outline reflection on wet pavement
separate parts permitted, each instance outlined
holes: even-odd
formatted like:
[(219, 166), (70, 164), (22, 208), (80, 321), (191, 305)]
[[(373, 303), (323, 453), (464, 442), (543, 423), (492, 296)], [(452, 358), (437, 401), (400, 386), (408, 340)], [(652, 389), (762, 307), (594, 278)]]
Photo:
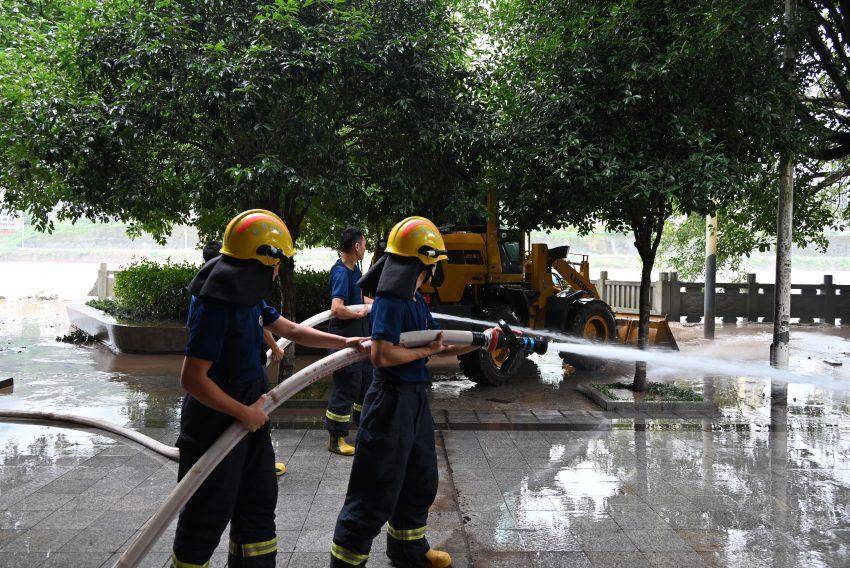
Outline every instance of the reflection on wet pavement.
[(825, 436), (783, 428), (784, 407), (776, 405), (773, 416), (776, 428), (768, 432), (741, 432), (729, 431), (677, 432), (637, 429), (594, 433), (570, 432), (444, 432), (444, 438), (468, 538), (478, 566), (535, 565), (543, 552), (564, 551), (572, 564), (553, 563), (540, 565), (659, 566), (845, 566), (850, 564), (850, 478), (850, 442), (837, 431)]
[[(452, 552), (457, 566), (846, 566), (850, 561), (850, 520), (847, 505), (850, 494), (850, 444), (840, 431), (825, 437), (782, 427), (785, 407), (774, 405), (775, 429), (762, 432), (711, 430), (692, 432), (636, 429), (601, 432), (518, 432), (448, 431), (438, 434), (440, 487), (429, 521), (429, 542)], [(126, 443), (91, 432), (32, 425), (0, 424), (0, 566), (108, 566), (171, 489), (176, 476), (174, 464)], [(277, 457), (289, 463), (289, 473), (281, 480), (277, 523), (281, 549), (279, 566), (325, 566), (333, 525), (343, 501), (351, 460), (326, 452), (324, 431), (278, 430), (272, 434)], [(164, 566), (174, 526), (155, 547), (147, 565)], [(378, 535), (369, 566), (386, 566), (383, 535)], [(174, 439), (174, 430), (150, 427), (143, 431), (162, 440)], [(225, 565), (224, 539), (212, 566)]]
[[(745, 377), (676, 377), (664, 379), (689, 384), (719, 404), (721, 416), (712, 419), (614, 418), (609, 428), (586, 431), (446, 431), (439, 434), (441, 490), (430, 517), (430, 543), (452, 550), (456, 566), (850, 566), (850, 396), (800, 384), (774, 385)], [(144, 522), (174, 485), (174, 467), (139, 449), (89, 431), (0, 422), (0, 566), (110, 566), (109, 560)], [(180, 356), (115, 355), (100, 346), (73, 346), (53, 341), (68, 328), (61, 302), (0, 303), (0, 378), (15, 376), (14, 393), (0, 397), (2, 407), (64, 410), (127, 424), (170, 444), (174, 442), (181, 394), (177, 380)], [(274, 441), (278, 458), (287, 462), (290, 471), (281, 482), (278, 521), (282, 566), (325, 566), (334, 521), (344, 495), (350, 461), (327, 453), (323, 431), (275, 430)], [(612, 368), (604, 373), (564, 375), (558, 356), (550, 355), (528, 364), (519, 380), (499, 388), (483, 388), (457, 376), (454, 364), (434, 365), (433, 407), (451, 410), (534, 410), (540, 414), (567, 408), (578, 413), (596, 408), (574, 388), (579, 383), (629, 379), (630, 368)], [(793, 328), (794, 368), (850, 379), (850, 328)], [(701, 328), (676, 329), (683, 352), (764, 361), (769, 340), (765, 326), (724, 327), (715, 343), (707, 345), (697, 338)], [(165, 564), (170, 540), (167, 535), (150, 558), (151, 566)], [(383, 536), (377, 537), (371, 566), (385, 566)], [(224, 565), (223, 549), (215, 557), (212, 565)]]

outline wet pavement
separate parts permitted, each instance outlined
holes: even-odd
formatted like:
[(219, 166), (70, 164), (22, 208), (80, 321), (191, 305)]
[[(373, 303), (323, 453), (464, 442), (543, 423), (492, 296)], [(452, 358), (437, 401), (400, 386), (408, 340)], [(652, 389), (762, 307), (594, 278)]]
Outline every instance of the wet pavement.
[[(707, 430), (694, 432), (644, 430), (640, 428), (602, 432), (516, 432), (446, 431), (438, 433), (441, 484), (429, 521), (429, 542), (453, 553), (456, 568), (510, 566), (844, 566), (850, 564), (850, 445), (845, 432), (820, 433), (782, 428), (764, 432)], [(0, 566), (109, 566), (174, 485), (176, 465), (129, 444), (91, 432), (36, 425), (0, 425)], [(326, 565), (333, 526), (342, 502), (351, 461), (326, 452), (324, 433), (316, 430), (276, 430), (273, 435), (276, 453), (291, 469), (281, 481), (276, 520), (280, 545), (279, 566), (310, 567)], [(173, 533), (173, 525), (147, 558), (147, 566), (165, 566)], [(375, 542), (369, 566), (386, 566), (383, 534)], [(173, 440), (174, 431), (151, 427), (145, 432), (163, 440)], [(225, 565), (225, 537), (211, 565)], [(785, 409), (773, 409), (778, 427)]]
[[(818, 384), (771, 385), (769, 381), (745, 377), (669, 376), (661, 369), (650, 370), (653, 377), (693, 386), (718, 404), (719, 413), (688, 416), (604, 413), (574, 389), (577, 384), (628, 378), (630, 369), (616, 366), (604, 373), (564, 375), (558, 357), (551, 354), (528, 365), (518, 381), (499, 388), (483, 388), (457, 376), (454, 365), (432, 365), (435, 381), (431, 394), (439, 431), (441, 493), (431, 512), (429, 539), (433, 545), (451, 550), (458, 566), (850, 566), (850, 396), (847, 389), (830, 389)], [(175, 465), (133, 445), (90, 431), (29, 424), (0, 423), (0, 566), (108, 566), (175, 484)], [(15, 376), (14, 392), (0, 396), (0, 407), (74, 412), (125, 424), (170, 444), (175, 440), (180, 396), (178, 381), (180, 357), (114, 355), (101, 346), (73, 346), (53, 340), (68, 329), (62, 302), (42, 302), (0, 302), (0, 379)], [(273, 432), (276, 452), (288, 465), (277, 510), (281, 549), (279, 566), (326, 566), (331, 531), (343, 497), (350, 461), (327, 453), (323, 431), (281, 427)], [(792, 367), (799, 372), (850, 380), (850, 328), (794, 327)], [(770, 329), (765, 326), (722, 326), (713, 345), (700, 341), (700, 327), (675, 327), (682, 352), (752, 361), (766, 361)], [(171, 540), (167, 534), (148, 558), (149, 566), (165, 565)], [(386, 566), (379, 536), (370, 566)], [(284, 414), (312, 416), (320, 411), (308, 409)], [(213, 562), (224, 565), (223, 547)]]

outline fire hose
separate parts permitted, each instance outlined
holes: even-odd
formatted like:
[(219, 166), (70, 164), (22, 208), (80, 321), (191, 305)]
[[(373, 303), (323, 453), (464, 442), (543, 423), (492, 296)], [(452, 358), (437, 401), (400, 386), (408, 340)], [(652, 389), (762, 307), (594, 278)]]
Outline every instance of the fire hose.
[[(146, 523), (114, 566), (121, 568), (135, 567), (146, 555), (184, 505), (213, 470), (248, 432), (240, 422), (234, 422), (199, 459), (184, 476), (159, 509)], [(504, 347), (511, 349), (523, 349), (542, 354), (546, 351), (547, 341), (528, 337), (517, 337), (504, 322), (500, 322), (501, 333), (447, 330), (443, 331), (420, 331), (401, 333), (399, 345), (406, 347), (415, 347), (425, 345), (435, 340), (438, 334), (443, 333), (442, 342), (448, 345), (461, 346), (475, 345), (492, 349)], [(268, 392), (264, 410), (269, 413), (297, 392), (321, 378), (339, 369), (366, 358), (367, 354), (348, 348), (336, 352), (304, 368)], [(368, 347), (371, 340), (363, 344)]]
[[(197, 461), (172, 491), (160, 508), (146, 523), (114, 566), (124, 568), (138, 565), (180, 510), (215, 468), (248, 432), (238, 420), (232, 424)], [(443, 344), (454, 346), (478, 346), (491, 350), (507, 348), (511, 352), (546, 353), (547, 340), (537, 338), (516, 336), (504, 321), (500, 321), (500, 330), (479, 332), (453, 330), (408, 332), (401, 334), (399, 345), (406, 347), (417, 347), (431, 343), (441, 332)], [(302, 389), (337, 370), (366, 358), (368, 354), (348, 348), (333, 353), (297, 372), (267, 393), (264, 411), (268, 414)], [(129, 439), (173, 460), (178, 458), (179, 450), (137, 432), (105, 421), (63, 413), (15, 410), (0, 410), (0, 418), (31, 419), (62, 422), (101, 429)], [(329, 309), (306, 320), (302, 324), (313, 328), (332, 316)], [(279, 339), (278, 345), (284, 349), (291, 341)], [(372, 341), (366, 341), (363, 346), (368, 347)], [(351, 306), (353, 310), (363, 306)]]
[[(76, 426), (94, 428), (108, 432), (132, 441), (165, 457), (175, 461), (179, 459), (179, 449), (164, 443), (126, 427), (107, 421), (74, 414), (49, 411), (0, 409), (0, 419), (6, 419), (26, 421), (32, 420), (44, 422), (52, 422)], [(331, 311), (328, 310), (317, 314), (301, 323), (306, 326), (314, 327), (323, 323), (331, 318)], [(282, 349), (286, 348), (292, 341), (282, 338), (277, 341), (278, 346)], [(349, 309), (358, 310), (364, 308), (369, 309), (369, 305), (352, 305)], [(267, 367), (271, 360), (271, 349), (266, 353)]]

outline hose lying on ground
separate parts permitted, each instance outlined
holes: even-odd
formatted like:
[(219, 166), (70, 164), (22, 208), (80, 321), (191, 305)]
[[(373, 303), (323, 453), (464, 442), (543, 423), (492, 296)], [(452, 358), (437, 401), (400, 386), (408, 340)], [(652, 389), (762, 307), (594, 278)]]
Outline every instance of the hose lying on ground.
[[(213, 470), (248, 432), (239, 421), (233, 423), (199, 459), (178, 484), (159, 509), (146, 523), (114, 566), (124, 568), (134, 567), (138, 565), (180, 510)], [(307, 386), (339, 369), (366, 358), (367, 354), (347, 348), (327, 356), (297, 372), (267, 393), (264, 409), (268, 414), (286, 400)], [(490, 340), (481, 334), (465, 331), (447, 330), (443, 332), (443, 342), (448, 345), (483, 345)], [(401, 333), (400, 345), (411, 347), (427, 344), (436, 338), (438, 331)], [(368, 347), (370, 341), (363, 344)]]
[(112, 433), (137, 443), (163, 456), (176, 461), (179, 456), (178, 448), (165, 444), (138, 432), (107, 421), (67, 413), (25, 410), (12, 410), (0, 409), (0, 418), (20, 420), (37, 420), (70, 424), (94, 428)]
[[(179, 457), (179, 449), (161, 442), (131, 429), (103, 420), (68, 413), (27, 410), (14, 410), (0, 409), (0, 419), (27, 420), (34, 420), (64, 424), (69, 424), (99, 429), (133, 441), (165, 457), (177, 461)], [(311, 317), (301, 324), (312, 328), (332, 318), (331, 311), (327, 310)], [(277, 343), (282, 349), (287, 347), (292, 341), (281, 338)], [(369, 310), (370, 305), (351, 305), (349, 309), (358, 310), (365, 307)], [(267, 351), (267, 366), (271, 361), (271, 352)]]

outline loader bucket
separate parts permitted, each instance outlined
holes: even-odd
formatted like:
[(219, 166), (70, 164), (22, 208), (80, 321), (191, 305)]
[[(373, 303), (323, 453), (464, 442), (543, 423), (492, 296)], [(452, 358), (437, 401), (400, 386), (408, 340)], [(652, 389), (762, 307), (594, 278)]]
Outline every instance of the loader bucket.
[[(648, 345), (652, 347), (660, 347), (678, 351), (678, 345), (671, 331), (666, 315), (650, 315)], [(637, 342), (639, 326), (639, 317), (637, 313), (625, 312), (615, 312), (615, 318), (617, 326), (617, 331), (618, 341), (622, 344), (636, 346)]]

